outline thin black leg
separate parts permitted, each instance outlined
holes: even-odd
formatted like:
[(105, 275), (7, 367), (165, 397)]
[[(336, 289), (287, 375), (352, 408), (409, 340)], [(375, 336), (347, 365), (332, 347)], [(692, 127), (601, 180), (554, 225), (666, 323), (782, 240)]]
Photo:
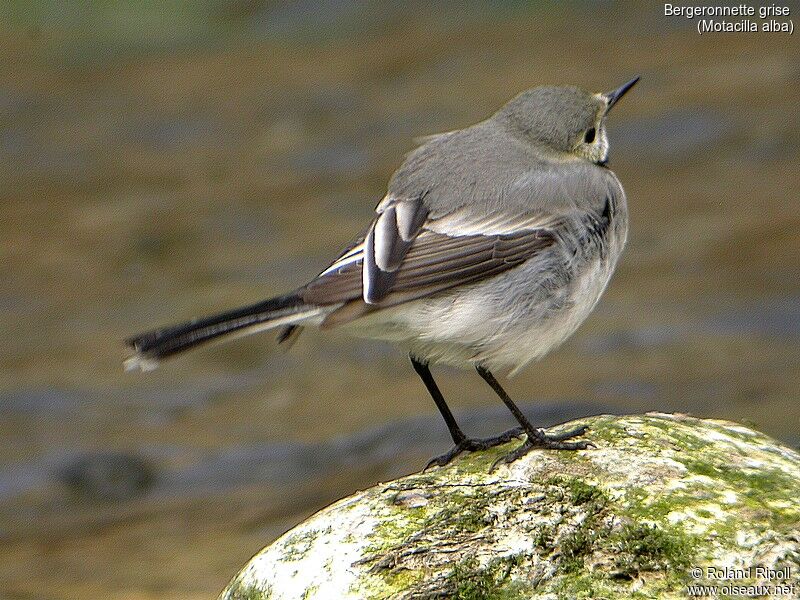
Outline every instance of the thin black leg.
[(454, 443), (458, 445), (467, 438), (458, 425), (434, 379), (427, 364), (419, 361), (412, 356), (410, 356), (411, 363), (417, 373), (422, 380), (446, 423)]
[(566, 450), (581, 450), (593, 445), (591, 442), (583, 440), (574, 442), (566, 441), (572, 438), (580, 436), (586, 433), (587, 427), (583, 426), (560, 434), (548, 435), (540, 428), (534, 428), (525, 416), (512, 400), (489, 370), (480, 365), (475, 367), (478, 373), (491, 387), (509, 409), (527, 434), (527, 439), (520, 447), (497, 460), (492, 466), (491, 471), (500, 463), (510, 463), (525, 455), (534, 448), (540, 448)]
[(442, 394), (434, 380), (427, 364), (419, 361), (412, 356), (410, 357), (413, 367), (422, 380), (445, 421), (447, 425), (454, 443), (453, 448), (443, 455), (435, 457), (428, 462), (426, 469), (434, 465), (441, 466), (446, 465), (462, 453), (466, 451), (471, 451), (483, 450), (506, 443), (521, 436), (524, 432), (522, 428), (513, 429), (494, 437), (479, 439), (468, 438), (459, 427)]
[(509, 409), (519, 423), (530, 437), (531, 435), (536, 436), (543, 435), (540, 429), (534, 428), (525, 416), (512, 400), (489, 370), (482, 366), (478, 365), (476, 369), (479, 375), (484, 379), (500, 398)]

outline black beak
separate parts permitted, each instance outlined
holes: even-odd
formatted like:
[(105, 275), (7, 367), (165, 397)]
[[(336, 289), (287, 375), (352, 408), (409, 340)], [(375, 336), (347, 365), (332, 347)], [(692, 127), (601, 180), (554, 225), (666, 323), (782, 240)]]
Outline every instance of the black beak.
[(608, 105), (606, 109), (606, 113), (609, 112), (614, 105), (639, 81), (640, 77), (638, 76), (614, 90), (605, 94), (604, 95), (608, 101)]

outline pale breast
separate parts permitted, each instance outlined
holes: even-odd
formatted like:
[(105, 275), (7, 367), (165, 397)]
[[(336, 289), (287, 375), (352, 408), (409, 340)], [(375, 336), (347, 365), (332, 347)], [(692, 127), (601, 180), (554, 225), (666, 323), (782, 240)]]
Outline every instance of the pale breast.
[(561, 242), (515, 268), (476, 284), (462, 286), (445, 292), (373, 313), (348, 324), (347, 329), (356, 335), (389, 341), (403, 346), (421, 359), (463, 367), (482, 364), (493, 370), (511, 369), (512, 374), (531, 362), (542, 357), (567, 339), (590, 314), (607, 286), (623, 248), (627, 233), (627, 212), (624, 195), (620, 194), (601, 205), (598, 214), (589, 213), (559, 233)]

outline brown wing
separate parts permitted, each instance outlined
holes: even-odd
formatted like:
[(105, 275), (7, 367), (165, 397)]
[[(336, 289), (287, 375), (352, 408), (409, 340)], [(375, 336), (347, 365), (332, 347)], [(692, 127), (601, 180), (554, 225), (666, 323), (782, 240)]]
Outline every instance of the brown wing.
[(367, 304), (363, 299), (363, 253), (351, 252), (350, 261), (337, 268), (327, 270), (300, 291), (305, 302), (318, 305), (345, 304), (327, 319), (325, 325), (339, 324), (371, 311), (424, 297), (458, 286), (474, 283), (505, 271), (523, 262), (555, 242), (553, 235), (547, 230), (527, 230), (511, 234), (450, 236), (423, 229), (409, 246), (403, 258), (392, 273), (391, 283), (377, 302)]

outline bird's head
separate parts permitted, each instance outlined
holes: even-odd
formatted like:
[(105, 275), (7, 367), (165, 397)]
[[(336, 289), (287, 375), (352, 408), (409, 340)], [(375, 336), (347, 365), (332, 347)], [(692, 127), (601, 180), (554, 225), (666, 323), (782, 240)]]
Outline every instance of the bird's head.
[(535, 145), (564, 154), (576, 156), (601, 165), (607, 163), (609, 146), (605, 125), (606, 116), (619, 99), (637, 83), (639, 76), (612, 91), (605, 93), (590, 93), (575, 87), (536, 87), (521, 93), (509, 102), (493, 117), (507, 124), (514, 132)]

